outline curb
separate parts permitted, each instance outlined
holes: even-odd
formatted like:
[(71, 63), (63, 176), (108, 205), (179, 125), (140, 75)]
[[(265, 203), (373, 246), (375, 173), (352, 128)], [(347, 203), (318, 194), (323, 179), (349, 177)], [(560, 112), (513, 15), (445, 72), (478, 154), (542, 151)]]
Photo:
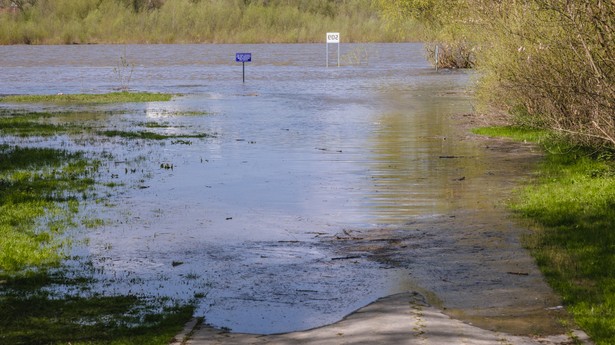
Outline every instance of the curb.
[(200, 322), (201, 322), (201, 318), (193, 318), (185, 324), (185, 325), (181, 332), (176, 335), (171, 341), (168, 345), (184, 345), (188, 341), (190, 336), (194, 333), (195, 329)]

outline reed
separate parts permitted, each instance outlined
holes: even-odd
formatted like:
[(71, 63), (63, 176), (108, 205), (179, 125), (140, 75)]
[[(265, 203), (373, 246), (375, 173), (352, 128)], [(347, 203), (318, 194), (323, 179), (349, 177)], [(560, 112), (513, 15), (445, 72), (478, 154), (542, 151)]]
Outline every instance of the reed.
[(172, 99), (173, 95), (160, 93), (138, 92), (129, 92), (124, 91), (120, 92), (116, 92), (100, 94), (67, 94), (45, 95), (16, 95), (0, 97), (0, 103), (44, 103), (67, 104), (96, 104), (119, 103), (130, 103), (151, 102), (168, 101)]

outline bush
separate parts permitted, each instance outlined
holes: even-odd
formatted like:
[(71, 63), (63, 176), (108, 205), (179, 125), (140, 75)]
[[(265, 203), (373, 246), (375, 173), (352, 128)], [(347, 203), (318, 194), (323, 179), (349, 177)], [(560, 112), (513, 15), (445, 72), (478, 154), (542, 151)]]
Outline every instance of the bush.
[(550, 0), (497, 1), (487, 0), (398, 0), (394, 1), (380, 0), (386, 18), (393, 22), (409, 17), (418, 21), (428, 29), (426, 39), (434, 43), (427, 45), (428, 56), (433, 58), (436, 45), (440, 48), (439, 67), (479, 67), (481, 79), (477, 93), (488, 104), (523, 116), (516, 121), (557, 131), (584, 146), (601, 147), (615, 147), (615, 36), (615, 1), (580, 0), (572, 1)]
[(524, 114), (530, 114), (546, 127), (565, 134), (581, 144), (597, 147), (615, 145), (615, 59), (615, 3), (586, 0), (582, 1), (534, 0), (497, 4), (484, 0), (476, 0), (483, 3), (478, 14), (478, 18), (487, 18), (483, 23), (483, 45), (488, 48), (482, 50), (478, 64), (483, 75), (482, 94), (487, 101), (495, 102), (509, 109), (522, 108)]

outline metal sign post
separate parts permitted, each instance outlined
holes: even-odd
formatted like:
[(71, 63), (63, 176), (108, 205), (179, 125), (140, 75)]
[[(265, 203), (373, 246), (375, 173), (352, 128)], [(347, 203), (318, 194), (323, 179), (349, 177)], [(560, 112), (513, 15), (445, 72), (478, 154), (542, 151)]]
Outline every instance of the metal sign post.
[(436, 72), (438, 71), (439, 63), (439, 45), (436, 45), (435, 50), (435, 66)]
[(336, 32), (328, 32), (326, 35), (326, 67), (329, 67), (329, 45), (330, 43), (335, 44), (337, 44), (337, 65), (339, 68), (340, 64), (340, 34)]
[(245, 62), (252, 62), (251, 53), (236, 53), (236, 62), (241, 62), (242, 64), (242, 71), (243, 81), (245, 84)]

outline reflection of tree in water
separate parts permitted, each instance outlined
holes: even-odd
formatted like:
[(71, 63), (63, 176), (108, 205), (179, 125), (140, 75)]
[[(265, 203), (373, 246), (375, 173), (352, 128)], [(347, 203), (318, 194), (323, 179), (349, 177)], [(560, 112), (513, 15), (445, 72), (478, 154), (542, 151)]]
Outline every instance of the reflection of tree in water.
[(442, 97), (428, 91), (396, 93), (385, 95), (391, 98), (391, 110), (382, 114), (379, 119), (379, 127), (372, 138), (374, 157), (372, 169), (372, 201), (377, 213), (388, 221), (402, 220), (414, 215), (422, 214), (443, 213), (455, 206), (458, 200), (468, 198), (464, 195), (466, 181), (482, 172), (479, 153), (475, 146), (459, 140), (461, 133), (451, 116), (469, 110), (467, 100), (459, 97)]

